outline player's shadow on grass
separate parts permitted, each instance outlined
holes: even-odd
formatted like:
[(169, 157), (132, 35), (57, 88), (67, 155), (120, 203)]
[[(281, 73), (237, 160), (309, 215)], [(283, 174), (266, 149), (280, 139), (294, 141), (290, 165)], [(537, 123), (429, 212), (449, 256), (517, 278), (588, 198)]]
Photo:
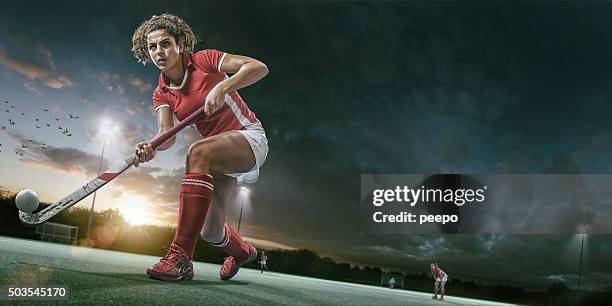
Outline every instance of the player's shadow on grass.
[[(84, 274), (101, 277), (106, 277), (123, 280), (134, 283), (145, 284), (176, 284), (182, 286), (192, 286), (196, 285), (215, 286), (242, 285), (247, 285), (250, 283), (238, 281), (213, 281), (193, 279), (188, 281), (172, 282), (163, 281), (151, 278), (147, 275), (143, 273), (107, 273), (85, 272), (68, 270), (77, 273)], [(115, 287), (113, 284), (107, 287)]]
[(240, 281), (235, 280), (223, 281), (213, 281), (193, 279), (188, 281), (172, 282), (163, 281), (155, 279), (149, 277), (145, 274), (125, 273), (102, 273), (84, 272), (80, 272), (94, 275), (106, 277), (110, 277), (130, 281), (136, 281), (146, 283), (153, 283), (166, 284), (170, 283), (179, 284), (182, 286), (203, 285), (210, 286), (217, 286), (240, 285), (248, 285), (251, 283)]
[(171, 282), (163, 281), (151, 278), (144, 273), (106, 273), (84, 272), (80, 272), (80, 273), (92, 275), (102, 277), (106, 277), (110, 278), (123, 280), (135, 283), (145, 284), (169, 284), (192, 285), (204, 285), (209, 286), (217, 284), (212, 281), (200, 280), (194, 279), (194, 280), (175, 282)]
[[(82, 289), (111, 288), (131, 286), (136, 286), (152, 284), (175, 284), (183, 286), (192, 286), (196, 285), (205, 286), (217, 286), (248, 285), (249, 283), (235, 280), (227, 281), (218, 281), (200, 280), (196, 279), (187, 281), (175, 282), (166, 282), (150, 278), (144, 273), (115, 273), (89, 272), (37, 264), (20, 262), (12, 265), (12, 269), (7, 269), (10, 275), (10, 270), (14, 270), (12, 274), (27, 274), (30, 282), (34, 279), (43, 279), (50, 283), (62, 283), (74, 288)], [(19, 271), (23, 273), (16, 273)]]

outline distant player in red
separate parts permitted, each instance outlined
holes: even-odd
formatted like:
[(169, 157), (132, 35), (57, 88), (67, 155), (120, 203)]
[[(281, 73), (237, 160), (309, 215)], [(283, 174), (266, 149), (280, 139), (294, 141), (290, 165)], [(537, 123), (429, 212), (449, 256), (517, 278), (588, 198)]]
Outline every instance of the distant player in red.
[[(226, 209), (233, 199), (237, 182), (252, 183), (258, 180), (259, 170), (267, 157), (268, 147), (265, 132), (260, 122), (236, 91), (257, 82), (269, 72), (265, 64), (255, 59), (214, 50), (194, 51), (196, 39), (190, 27), (180, 17), (165, 14), (147, 19), (134, 33), (132, 50), (136, 58), (144, 64), (151, 62), (161, 70), (158, 84), (153, 93), (153, 103), (159, 127), (158, 135), (174, 126), (173, 115), (182, 120), (203, 106), (206, 114), (193, 125), (203, 138), (193, 143), (187, 152), (185, 170), (180, 191), (179, 216), (175, 237), (167, 253), (159, 262), (148, 269), (147, 274), (156, 279), (174, 281), (194, 278), (192, 261), (199, 236), (229, 254), (220, 270), (221, 280), (227, 280), (233, 277), (241, 266), (256, 259), (258, 253), (254, 247), (244, 242), (233, 228), (225, 223)], [(135, 150), (138, 157), (134, 166), (152, 160), (156, 153), (147, 141), (136, 145)], [(169, 149), (175, 142), (174, 137), (160, 146), (158, 150)], [(230, 78), (227, 73), (233, 74)]]
[(438, 290), (440, 290), (441, 295), (440, 300), (444, 300), (445, 288), (445, 284), (448, 279), (448, 275), (443, 270), (439, 268), (437, 262), (431, 262), (430, 267), (432, 275), (435, 281), (434, 288), (434, 292), (433, 299), (437, 299)]

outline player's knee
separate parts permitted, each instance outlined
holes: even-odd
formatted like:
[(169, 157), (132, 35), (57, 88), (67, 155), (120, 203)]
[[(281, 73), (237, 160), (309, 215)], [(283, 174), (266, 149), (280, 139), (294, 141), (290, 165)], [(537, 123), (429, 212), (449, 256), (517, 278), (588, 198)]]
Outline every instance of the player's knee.
[(212, 151), (211, 146), (206, 144), (207, 143), (202, 143), (198, 142), (191, 145), (189, 149), (187, 154), (187, 158), (190, 164), (197, 163), (205, 163), (209, 161)]

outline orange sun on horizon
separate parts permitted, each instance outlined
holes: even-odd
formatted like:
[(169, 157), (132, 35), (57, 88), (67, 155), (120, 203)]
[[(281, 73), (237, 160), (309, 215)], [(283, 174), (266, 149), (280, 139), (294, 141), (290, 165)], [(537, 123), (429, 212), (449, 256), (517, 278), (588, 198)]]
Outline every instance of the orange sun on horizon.
[(141, 196), (127, 195), (123, 195), (120, 200), (121, 206), (120, 204), (119, 210), (121, 214), (127, 223), (134, 225), (151, 224), (155, 224), (158, 222), (150, 217), (151, 215), (149, 210), (150, 208), (149, 200)]

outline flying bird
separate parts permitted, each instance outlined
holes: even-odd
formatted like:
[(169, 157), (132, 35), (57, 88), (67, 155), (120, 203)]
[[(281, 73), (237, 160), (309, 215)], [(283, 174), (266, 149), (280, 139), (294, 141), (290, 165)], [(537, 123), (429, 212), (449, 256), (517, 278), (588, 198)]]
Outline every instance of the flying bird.
[(1, 127), (3, 130), (7, 128), (5, 126), (1, 126)]
[(48, 127), (52, 126), (51, 125), (47, 123), (46, 126)]
[(48, 109), (44, 109), (45, 113), (46, 112), (50, 111)]
[(25, 116), (25, 113), (23, 112), (20, 113), (22, 114), (20, 115)]
[(29, 146), (22, 144), (23, 149), (24, 148), (28, 148)]
[(40, 126), (36, 125), (36, 127), (37, 129), (42, 128)]
[(37, 118), (36, 117), (35, 122), (38, 122), (40, 120)]
[(10, 112), (9, 109), (6, 109), (5, 112), (9, 113)]
[(59, 118), (55, 118), (56, 122), (57, 121), (61, 120)]
[(66, 135), (68, 136), (72, 136), (72, 134), (70, 133), (68, 134)]

